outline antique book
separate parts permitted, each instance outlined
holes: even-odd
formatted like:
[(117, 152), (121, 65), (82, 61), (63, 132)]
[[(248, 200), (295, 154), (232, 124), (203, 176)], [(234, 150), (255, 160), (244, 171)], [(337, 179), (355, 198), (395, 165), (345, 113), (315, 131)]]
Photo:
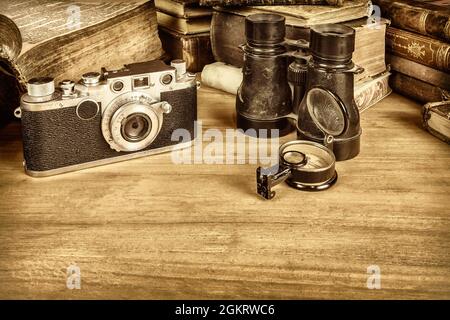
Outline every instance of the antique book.
[(206, 6), (242, 6), (265, 5), (301, 5), (327, 5), (338, 6), (342, 5), (343, 0), (200, 0), (200, 4)]
[(426, 130), (436, 137), (450, 144), (450, 101), (445, 101), (443, 102), (438, 102), (428, 103), (423, 106), (423, 125)]
[[(355, 81), (363, 81), (386, 70), (385, 57), (385, 39), (386, 27), (388, 22), (385, 18), (378, 21), (370, 19), (360, 19), (345, 23), (356, 30), (355, 45), (355, 51), (352, 60), (366, 70), (361, 74), (355, 75)], [(211, 25), (211, 42), (214, 57), (216, 61), (219, 61), (239, 67), (243, 67), (243, 53), (239, 46), (240, 44), (245, 43), (245, 16), (231, 12), (221, 10), (213, 12), (213, 17)], [(309, 39), (309, 29), (303, 24), (299, 23), (298, 25), (288, 25), (286, 31), (288, 39)]]
[(306, 27), (315, 24), (336, 23), (358, 19), (369, 15), (369, 0), (344, 0), (341, 7), (317, 5), (297, 5), (273, 6), (269, 5), (261, 6), (235, 7), (214, 7), (217, 10), (234, 13), (238, 15), (245, 16), (257, 13), (276, 13), (285, 16), (287, 25), (289, 26)]
[(21, 94), (25, 92), (25, 86), (28, 79), (39, 76), (53, 76), (57, 82), (63, 79), (79, 79), (83, 73), (90, 71), (99, 71), (101, 67), (119, 68), (126, 64), (160, 58), (163, 53), (157, 30), (156, 11), (153, 1), (138, 0), (127, 2), (91, 0), (87, 1), (60, 0), (56, 2), (51, 0), (17, 2), (13, 0), (1, 0), (0, 6), (0, 111), (4, 112), (0, 117), (0, 122), (12, 117), (13, 110), (18, 107)]
[(180, 2), (180, 0), (155, 0), (155, 4), (158, 10), (160, 11), (176, 17), (189, 19), (203, 17), (212, 15), (212, 9), (205, 7), (199, 7), (198, 2)]
[(389, 54), (386, 55), (386, 60), (390, 65), (392, 70), (396, 71), (411, 77), (441, 88), (446, 90), (450, 90), (450, 74), (434, 69), (410, 60), (404, 58)]
[(422, 1), (400, 0), (373, 0), (374, 4), (379, 6), (384, 17), (385, 17), (391, 20), (394, 27), (407, 30), (446, 41), (450, 41), (450, 2), (440, 0)]
[(387, 50), (396, 55), (442, 71), (446, 72), (450, 72), (450, 44), (428, 37), (392, 27), (388, 27), (386, 34), (386, 44)]
[(392, 93), (392, 90), (389, 85), (389, 78), (391, 74), (388, 70), (382, 73), (355, 85), (355, 91), (354, 95), (356, 104), (357, 104), (358, 108), (361, 113), (373, 106)]
[(204, 17), (189, 19), (172, 16), (163, 12), (157, 12), (157, 17), (159, 25), (165, 28), (179, 33), (186, 34), (196, 34), (200, 33), (209, 32), (210, 30), (211, 17)]
[(437, 87), (425, 82), (418, 79), (413, 78), (398, 72), (393, 72), (390, 78), (390, 85), (394, 91), (395, 91), (414, 100), (418, 101), (422, 103), (427, 103), (433, 101), (441, 101), (450, 99), (450, 91)]
[(186, 61), (187, 65), (187, 70), (191, 72), (200, 72), (205, 65), (212, 63), (214, 59), (212, 55), (210, 39), (210, 33), (204, 33), (192, 35), (183, 35), (166, 29), (161, 26), (159, 32), (163, 47), (166, 53), (169, 55), (171, 59), (182, 59)]
[[(205, 66), (201, 75), (202, 84), (217, 89), (236, 95), (243, 78), (242, 73), (242, 69), (234, 66), (228, 65), (222, 62), (216, 62)], [(387, 71), (384, 72), (356, 85), (354, 94), (356, 102), (360, 111), (361, 112), (372, 106), (390, 94), (392, 91), (388, 83), (390, 73)]]
[(382, 18), (379, 20), (374, 20), (370, 19), (361, 19), (343, 23), (355, 29), (355, 50), (352, 58), (354, 63), (364, 68), (364, 72), (360, 74), (355, 74), (355, 82), (358, 83), (379, 75), (386, 71), (385, 51), (386, 31), (389, 21)]

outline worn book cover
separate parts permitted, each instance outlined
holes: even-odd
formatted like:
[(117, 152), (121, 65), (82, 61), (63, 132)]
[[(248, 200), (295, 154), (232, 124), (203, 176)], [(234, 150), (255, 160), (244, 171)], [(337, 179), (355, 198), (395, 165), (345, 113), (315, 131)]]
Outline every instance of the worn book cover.
[(441, 102), (436, 102), (428, 103), (423, 106), (423, 125), (425, 129), (433, 135), (449, 144), (450, 144), (450, 101), (445, 101)]
[(323, 5), (327, 5), (338, 6), (342, 5), (343, 0), (200, 0), (200, 5), (211, 6), (241, 6), (264, 5)]
[(450, 74), (429, 67), (418, 63), (408, 59), (393, 55), (387, 53), (386, 60), (390, 65), (392, 70), (396, 71), (411, 77), (441, 88), (445, 89), (450, 91)]
[(170, 15), (163, 12), (157, 12), (157, 16), (158, 24), (165, 28), (185, 35), (190, 34), (197, 34), (207, 32), (211, 31), (210, 30), (211, 17), (210, 16), (195, 18), (181, 18)]
[(382, 73), (355, 85), (355, 91), (354, 95), (356, 103), (360, 112), (364, 112), (365, 111), (379, 102), (385, 98), (393, 92), (389, 85), (389, 78), (391, 74), (388, 70)]
[(373, 0), (374, 4), (378, 5), (381, 9), (383, 16), (390, 19), (394, 27), (407, 30), (446, 41), (450, 41), (450, 2), (441, 0), (422, 1), (404, 0)]
[(158, 10), (160, 11), (176, 17), (189, 19), (203, 17), (212, 15), (212, 9), (207, 7), (201, 7), (196, 3), (190, 3), (180, 2), (176, 0), (155, 0), (155, 4)]
[(157, 30), (156, 11), (153, 1), (138, 0), (125, 2), (115, 1), (110, 2), (97, 0), (85, 1), (60, 0), (57, 2), (50, 0), (37, 1), (33, 0), (1, 0), (0, 7), (0, 107), (3, 112), (0, 117), (0, 122), (10, 118), (14, 109), (19, 106), (19, 98), (25, 90), (25, 85), (28, 79), (39, 76), (52, 76), (58, 81), (65, 79), (79, 79), (84, 72), (97, 71), (102, 67), (119, 68), (125, 64), (161, 58), (163, 53)]
[(450, 44), (445, 42), (441, 41), (425, 36), (407, 31), (391, 27), (388, 27), (386, 34), (386, 44), (387, 50), (396, 55), (442, 71), (446, 72), (450, 72)]
[(427, 103), (433, 101), (441, 101), (450, 99), (450, 93), (449, 91), (435, 86), (420, 80), (411, 77), (398, 72), (393, 71), (390, 80), (390, 85), (392, 89), (400, 94), (422, 103)]
[(261, 6), (235, 7), (217, 7), (214, 9), (226, 12), (230, 12), (238, 15), (245, 16), (258, 13), (274, 13), (282, 15), (286, 18), (286, 25), (290, 26), (305, 27), (316, 24), (331, 23), (336, 23), (358, 19), (369, 15), (369, 1), (365, 0), (344, 0), (341, 7), (317, 5), (303, 5), (275, 6), (271, 5)]
[(186, 61), (187, 65), (187, 70), (191, 72), (200, 72), (205, 65), (212, 63), (214, 59), (212, 55), (210, 37), (210, 32), (193, 35), (183, 35), (161, 27), (159, 32), (164, 51), (170, 56), (171, 59), (182, 59)]

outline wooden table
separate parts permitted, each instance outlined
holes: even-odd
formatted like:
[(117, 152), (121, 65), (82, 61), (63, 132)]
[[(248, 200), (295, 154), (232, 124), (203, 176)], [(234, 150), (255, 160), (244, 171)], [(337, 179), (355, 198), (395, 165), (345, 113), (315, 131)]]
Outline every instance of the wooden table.
[[(285, 185), (277, 186), (278, 196), (272, 201), (261, 200), (255, 193), (255, 165), (173, 165), (169, 154), (159, 155), (48, 178), (30, 178), (23, 173), (20, 128), (16, 123), (0, 131), (0, 298), (159, 298), (163, 299), (204, 298), (271, 298), (275, 299), (308, 298), (450, 298), (450, 147), (421, 129), (420, 105), (394, 94), (362, 115), (363, 137), (361, 154), (356, 159), (338, 164), (339, 182), (331, 189), (321, 193), (298, 192)], [(199, 94), (199, 114), (205, 128), (233, 128), (234, 96), (203, 87)], [(81, 290), (69, 290), (66, 286), (67, 269), (73, 263), (81, 269)], [(381, 289), (368, 289), (366, 285), (368, 277), (367, 268), (375, 264), (381, 269)], [(295, 139), (293, 134), (283, 140)]]

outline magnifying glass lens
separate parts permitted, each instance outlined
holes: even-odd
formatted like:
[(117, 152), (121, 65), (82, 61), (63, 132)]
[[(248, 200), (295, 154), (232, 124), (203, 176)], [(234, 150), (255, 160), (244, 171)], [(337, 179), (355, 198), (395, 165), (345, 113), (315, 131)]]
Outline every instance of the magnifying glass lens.
[(283, 160), (288, 164), (297, 166), (306, 163), (306, 156), (304, 153), (297, 151), (288, 151), (282, 154), (282, 156)]

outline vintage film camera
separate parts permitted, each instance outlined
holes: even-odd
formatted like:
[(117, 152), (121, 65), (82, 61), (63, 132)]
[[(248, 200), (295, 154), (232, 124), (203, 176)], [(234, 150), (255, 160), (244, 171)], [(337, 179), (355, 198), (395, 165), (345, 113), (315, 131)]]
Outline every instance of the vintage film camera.
[(172, 141), (171, 136), (175, 129), (186, 129), (194, 140), (194, 128), (197, 117), (197, 83), (195, 76), (186, 72), (186, 65), (184, 61), (176, 60), (169, 66), (158, 60), (146, 62), (130, 64), (119, 70), (111, 71), (102, 68), (101, 73), (91, 72), (84, 74), (78, 83), (68, 80), (62, 81), (56, 90), (52, 78), (32, 78), (27, 85), (28, 93), (22, 96), (19, 112), (22, 122), (24, 158), (24, 165), (26, 173), (32, 176), (47, 176), (125, 160), (187, 147), (191, 145), (193, 141)]

